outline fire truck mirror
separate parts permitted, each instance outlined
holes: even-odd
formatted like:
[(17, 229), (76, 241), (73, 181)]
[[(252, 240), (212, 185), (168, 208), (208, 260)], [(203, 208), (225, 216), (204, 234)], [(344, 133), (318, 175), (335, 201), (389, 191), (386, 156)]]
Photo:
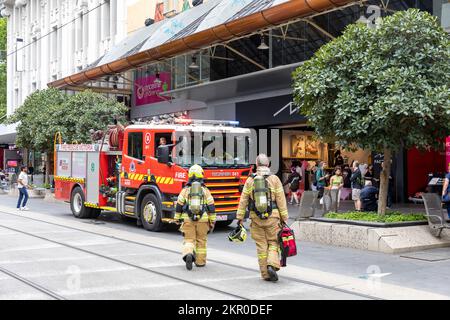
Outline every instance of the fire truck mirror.
[(160, 145), (162, 146), (158, 146), (157, 151), (157, 158), (159, 163), (161, 163), (168, 164), (170, 161), (170, 152), (169, 147), (165, 145)]

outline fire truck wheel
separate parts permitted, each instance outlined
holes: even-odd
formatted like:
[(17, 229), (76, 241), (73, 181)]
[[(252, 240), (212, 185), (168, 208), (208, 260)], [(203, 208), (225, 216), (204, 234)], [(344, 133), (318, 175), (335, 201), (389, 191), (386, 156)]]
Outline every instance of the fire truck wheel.
[(81, 188), (80, 187), (76, 187), (72, 192), (70, 206), (71, 204), (71, 210), (74, 216), (81, 219), (90, 218), (90, 212), (91, 214), (90, 208), (86, 208), (84, 204), (85, 200), (85, 197), (83, 192)]
[(143, 197), (141, 208), (141, 213), (140, 218), (142, 222), (143, 226), (146, 230), (153, 231), (157, 232), (163, 230), (163, 223), (161, 220), (161, 207), (159, 202), (157, 198), (154, 194), (148, 194)]

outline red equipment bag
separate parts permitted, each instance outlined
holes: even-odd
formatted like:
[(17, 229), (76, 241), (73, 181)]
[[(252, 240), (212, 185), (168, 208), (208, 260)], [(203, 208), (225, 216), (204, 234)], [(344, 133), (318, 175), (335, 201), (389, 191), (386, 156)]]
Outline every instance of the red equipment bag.
[(282, 267), (286, 267), (286, 263), (287, 257), (289, 257), (297, 255), (297, 250), (294, 232), (285, 224), (283, 224), (282, 228), (278, 235), (278, 239), (280, 247), (281, 254), (281, 258), (280, 263)]

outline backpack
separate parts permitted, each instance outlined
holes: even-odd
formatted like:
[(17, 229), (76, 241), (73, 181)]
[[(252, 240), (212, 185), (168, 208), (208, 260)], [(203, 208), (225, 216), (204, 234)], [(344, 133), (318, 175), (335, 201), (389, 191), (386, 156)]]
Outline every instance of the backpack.
[[(267, 219), (272, 213), (272, 199), (270, 190), (267, 179), (268, 175), (263, 176), (259, 176), (255, 174), (251, 176), (254, 180), (253, 197), (249, 203), (249, 210), (253, 211), (257, 214), (259, 218), (263, 219)], [(260, 184), (264, 183), (264, 185)]]
[(295, 238), (295, 235), (292, 229), (290, 229), (285, 223), (282, 228), (278, 234), (278, 239), (280, 248), (281, 256), (280, 263), (283, 268), (287, 265), (286, 260), (287, 262), (287, 257), (289, 257), (297, 255), (297, 250)]
[(200, 219), (204, 211), (204, 198), (203, 189), (200, 182), (194, 181), (189, 190), (188, 198), (186, 204), (186, 211), (191, 219), (194, 221), (196, 221)]

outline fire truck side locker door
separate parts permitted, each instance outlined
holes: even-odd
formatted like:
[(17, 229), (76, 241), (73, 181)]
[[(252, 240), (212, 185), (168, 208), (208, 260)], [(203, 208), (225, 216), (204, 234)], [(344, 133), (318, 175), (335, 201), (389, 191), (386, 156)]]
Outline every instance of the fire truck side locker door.
[(98, 151), (94, 152), (87, 152), (87, 166), (86, 197), (86, 201), (91, 203), (95, 203), (95, 204), (99, 202), (99, 170), (100, 172), (99, 163), (99, 152)]

